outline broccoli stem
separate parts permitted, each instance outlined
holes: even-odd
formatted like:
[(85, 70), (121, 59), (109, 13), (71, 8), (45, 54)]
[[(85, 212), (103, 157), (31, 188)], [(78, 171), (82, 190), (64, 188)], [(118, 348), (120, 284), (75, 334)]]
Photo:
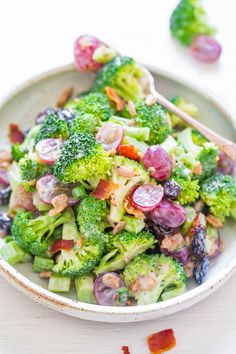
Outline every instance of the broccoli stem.
[(0, 251), (0, 256), (11, 265), (14, 265), (21, 262), (25, 262), (31, 260), (31, 256), (22, 250), (20, 246), (18, 245), (16, 241), (11, 241), (2, 247)]
[(54, 292), (68, 293), (70, 291), (71, 283), (71, 278), (67, 277), (57, 276), (59, 275), (54, 275), (50, 277), (48, 286), (48, 290)]
[(54, 265), (54, 261), (52, 259), (42, 258), (44, 257), (35, 256), (33, 266), (33, 271), (36, 272), (47, 271), (51, 271)]
[(84, 275), (86, 276), (76, 278), (75, 280), (75, 284), (77, 295), (78, 300), (85, 303), (95, 304), (97, 303), (93, 292), (94, 280), (92, 275)]

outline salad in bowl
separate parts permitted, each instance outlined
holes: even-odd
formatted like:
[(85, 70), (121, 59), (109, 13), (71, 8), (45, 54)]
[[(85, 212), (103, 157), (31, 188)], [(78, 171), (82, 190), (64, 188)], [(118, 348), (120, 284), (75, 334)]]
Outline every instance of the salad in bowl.
[[(1, 211), (0, 218), (1, 235), (4, 241), (0, 251), (0, 256), (12, 265), (22, 262), (32, 262), (32, 270), (48, 280), (48, 289), (53, 292), (66, 293), (75, 285), (78, 300), (87, 303), (109, 306), (126, 306), (151, 304), (178, 296), (186, 291), (189, 278), (193, 278), (199, 286), (206, 280), (211, 261), (219, 256), (223, 249), (223, 242), (219, 233), (228, 218), (236, 219), (236, 183), (233, 177), (234, 165), (216, 146), (157, 103), (154, 97), (145, 93), (145, 85), (140, 68), (134, 59), (120, 54), (93, 36), (80, 36), (75, 45), (75, 66), (82, 71), (95, 73), (92, 88), (71, 98), (68, 93), (61, 98), (57, 108), (47, 108), (36, 117), (34, 125), (24, 132), (15, 124), (10, 125), (9, 136), (12, 146), (0, 152), (0, 181), (2, 188), (0, 195), (1, 205), (7, 206), (7, 211)], [(197, 107), (180, 96), (171, 97), (173, 103), (193, 116), (197, 117)]]

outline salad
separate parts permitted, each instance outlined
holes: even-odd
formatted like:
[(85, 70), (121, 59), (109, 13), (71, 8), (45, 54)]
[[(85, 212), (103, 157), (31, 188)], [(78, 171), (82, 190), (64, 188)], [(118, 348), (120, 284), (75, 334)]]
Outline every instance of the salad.
[[(236, 219), (236, 183), (232, 176), (235, 165), (211, 143), (173, 114), (157, 104), (154, 97), (146, 94), (142, 73), (134, 59), (121, 55), (95, 37), (86, 35), (78, 38), (75, 45), (75, 62), (78, 69), (87, 72), (95, 72), (93, 84), (89, 91), (81, 93), (71, 98), (66, 97), (61, 108), (48, 108), (37, 116), (34, 125), (24, 134), (17, 125), (11, 124), (9, 136), (13, 146), (0, 152), (0, 204), (8, 206), (8, 212), (0, 212), (0, 230), (5, 242), (0, 250), (0, 256), (12, 265), (22, 262), (32, 262), (32, 270), (48, 280), (48, 289), (53, 292), (67, 293), (75, 285), (78, 300), (87, 303), (112, 306), (140, 305), (156, 303), (179, 295), (186, 291), (188, 279), (193, 277), (197, 284), (202, 284), (206, 279), (211, 260), (218, 257), (223, 248), (219, 232), (229, 217)], [(172, 102), (193, 116), (197, 116), (197, 107), (180, 96), (171, 97)]]

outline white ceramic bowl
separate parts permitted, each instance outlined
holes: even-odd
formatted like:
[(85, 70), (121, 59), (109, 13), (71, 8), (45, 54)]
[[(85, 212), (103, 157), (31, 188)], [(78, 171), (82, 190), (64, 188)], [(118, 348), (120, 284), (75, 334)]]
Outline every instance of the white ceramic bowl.
[[(184, 309), (202, 300), (216, 290), (224, 281), (230, 277), (236, 268), (236, 224), (228, 223), (222, 232), (226, 250), (212, 264), (207, 280), (203, 285), (197, 286), (193, 283), (189, 284), (187, 293), (166, 301), (144, 306), (130, 307), (107, 307), (82, 303), (75, 300), (75, 292), (71, 292), (68, 297), (63, 296), (52, 293), (47, 290), (47, 281), (39, 278), (37, 274), (32, 272), (32, 267), (30, 263), (21, 264), (13, 267), (0, 258), (0, 273), (5, 279), (29, 297), (55, 310), (77, 317), (95, 321), (112, 322), (127, 322), (148, 320), (161, 317)], [(33, 79), (21, 86), (0, 105), (0, 116), (1, 122), (0, 137), (1, 145), (6, 141), (8, 125), (10, 123), (19, 123), (21, 128), (28, 128), (33, 124), (35, 116), (49, 106), (54, 106), (60, 93), (66, 88), (71, 86), (75, 87), (75, 92), (83, 91), (89, 89), (93, 79), (93, 75), (76, 72), (71, 64), (64, 67), (51, 71)], [(187, 100), (196, 104), (199, 108), (199, 115), (203, 122), (231, 140), (235, 139), (235, 128), (230, 115), (221, 103), (203, 90), (159, 70), (149, 67), (153, 74), (158, 73), (157, 85), (159, 90), (168, 97), (172, 95), (183, 95)]]

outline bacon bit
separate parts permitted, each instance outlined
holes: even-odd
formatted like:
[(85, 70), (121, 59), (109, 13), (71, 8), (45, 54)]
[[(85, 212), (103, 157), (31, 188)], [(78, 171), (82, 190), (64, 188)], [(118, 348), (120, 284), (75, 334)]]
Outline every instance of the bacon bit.
[(130, 354), (129, 347), (127, 346), (122, 346), (122, 348), (123, 354)]
[(127, 107), (129, 112), (131, 116), (131, 117), (135, 117), (137, 114), (135, 106), (133, 102), (134, 101), (128, 101)]
[(117, 167), (117, 172), (120, 176), (124, 177), (131, 178), (138, 175), (137, 174), (137, 173), (130, 169), (126, 167), (122, 166), (117, 166), (116, 169)]
[(48, 271), (43, 271), (39, 273), (39, 277), (42, 278), (46, 278), (44, 279), (49, 278), (52, 276), (52, 272)]
[(185, 272), (187, 277), (188, 278), (192, 277), (193, 273), (193, 271), (195, 264), (193, 260), (190, 260), (184, 267)]
[(102, 276), (102, 280), (103, 284), (107, 286), (113, 288), (111, 289), (115, 289), (119, 288), (120, 284), (120, 280), (119, 279), (115, 274), (111, 273), (107, 273)]
[(19, 143), (21, 144), (24, 140), (24, 135), (22, 131), (20, 130), (18, 125), (16, 124), (9, 124), (9, 135), (8, 135), (10, 142), (14, 144)]
[(69, 199), (67, 195), (65, 194), (60, 194), (52, 199), (51, 204), (52, 204), (54, 208), (49, 211), (49, 216), (55, 216), (61, 212), (65, 209), (66, 209), (68, 205), (68, 201)]
[(114, 227), (112, 232), (113, 234), (114, 235), (123, 230), (126, 224), (126, 222), (124, 221), (119, 221)]
[(151, 354), (159, 354), (167, 351), (175, 347), (176, 345), (176, 340), (175, 338), (173, 329), (168, 329), (155, 333), (147, 337), (147, 341)]
[(126, 197), (123, 204), (125, 210), (128, 214), (133, 215), (138, 218), (140, 219), (144, 219), (145, 217), (144, 213), (140, 210), (134, 207), (131, 202), (131, 196), (133, 195), (130, 195)]
[(118, 189), (119, 185), (114, 183), (110, 181), (101, 179), (96, 188), (91, 194), (91, 195), (100, 200), (104, 200), (107, 199)]
[(137, 150), (135, 146), (131, 145), (122, 145), (119, 147), (119, 151), (120, 155), (136, 161), (139, 161), (139, 155)]
[(117, 112), (118, 111), (122, 111), (125, 105), (125, 101), (119, 97), (115, 89), (112, 88), (108, 86), (106, 88), (105, 86), (105, 91), (108, 97), (111, 101), (115, 103)]
[(161, 243), (161, 247), (166, 249), (171, 252), (178, 248), (180, 248), (183, 244), (184, 246), (184, 239), (181, 233), (179, 232), (171, 236), (165, 236)]
[(74, 90), (74, 88), (73, 87), (69, 87), (65, 89), (59, 96), (56, 104), (58, 108), (62, 108), (68, 100), (72, 97)]
[(157, 100), (154, 96), (150, 94), (150, 95), (147, 96), (145, 100), (146, 105), (151, 106), (157, 102)]
[(74, 241), (73, 240), (69, 240), (61, 239), (60, 240), (56, 240), (53, 244), (50, 249), (51, 252), (54, 253), (58, 252), (60, 250), (68, 250), (72, 249), (73, 245), (74, 245)]
[(206, 215), (206, 219), (210, 224), (216, 228), (222, 228), (223, 226), (223, 222), (222, 224), (221, 220), (216, 217), (212, 215), (208, 215), (207, 217)]
[(200, 162), (199, 161), (193, 170), (193, 173), (196, 174), (201, 175), (202, 173), (202, 166)]

